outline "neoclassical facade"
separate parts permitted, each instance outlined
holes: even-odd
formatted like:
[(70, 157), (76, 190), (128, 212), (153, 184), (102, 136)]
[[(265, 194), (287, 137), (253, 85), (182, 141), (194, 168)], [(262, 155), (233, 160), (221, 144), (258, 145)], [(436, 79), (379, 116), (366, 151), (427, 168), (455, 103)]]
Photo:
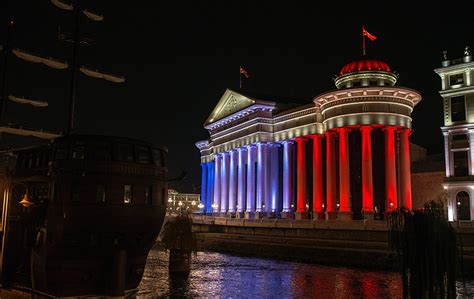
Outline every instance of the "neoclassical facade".
[(385, 62), (374, 60), (360, 60), (344, 65), (335, 81), (336, 89), (316, 96), (313, 100), (304, 102), (259, 95), (227, 89), (204, 124), (210, 135), (210, 139), (197, 142), (196, 146), (201, 151), (202, 183), (201, 199), (205, 212), (230, 217), (260, 218), (265, 217), (333, 219), (365, 219), (383, 218), (384, 213), (401, 206), (411, 209), (411, 191), (409, 138), (411, 130), (411, 113), (421, 98), (420, 93), (407, 88), (396, 86), (397, 76)]
[(443, 99), (444, 121), (444, 125), (441, 129), (444, 136), (445, 168), (446, 172), (443, 185), (447, 192), (448, 196), (448, 218), (450, 221), (465, 220), (474, 220), (474, 106), (474, 62), (468, 48), (466, 48), (464, 56), (458, 59), (449, 60), (446, 57), (440, 68), (434, 69), (441, 79), (441, 89), (440, 94)]

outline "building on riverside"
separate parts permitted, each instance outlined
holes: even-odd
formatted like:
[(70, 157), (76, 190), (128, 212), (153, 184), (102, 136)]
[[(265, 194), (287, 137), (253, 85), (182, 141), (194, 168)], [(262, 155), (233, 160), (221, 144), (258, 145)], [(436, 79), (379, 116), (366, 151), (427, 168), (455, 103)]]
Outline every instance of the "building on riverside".
[(474, 219), (474, 118), (474, 62), (467, 46), (463, 57), (449, 61), (446, 52), (441, 67), (434, 70), (441, 78), (441, 89), (440, 94), (443, 99), (444, 121), (444, 125), (441, 129), (444, 136), (445, 168), (445, 176), (443, 186), (447, 190), (448, 204), (448, 218), (450, 221), (457, 220), (470, 220)]
[(364, 59), (346, 64), (335, 79), (336, 89), (316, 96), (313, 101), (301, 102), (227, 89), (204, 124), (210, 135), (210, 139), (195, 143), (201, 154), (202, 178), (201, 197), (205, 212), (231, 217), (259, 218), (264, 217), (335, 219), (376, 219), (398, 207), (412, 208), (412, 199), (409, 138), (412, 124), (411, 113), (421, 97), (417, 91), (396, 85), (398, 77), (387, 63), (377, 60)]
[(188, 193), (180, 193), (173, 189), (168, 189), (168, 197), (167, 214), (173, 214), (177, 213), (181, 211), (185, 211), (191, 213), (199, 213), (201, 207), (202, 209), (200, 198), (200, 194)]

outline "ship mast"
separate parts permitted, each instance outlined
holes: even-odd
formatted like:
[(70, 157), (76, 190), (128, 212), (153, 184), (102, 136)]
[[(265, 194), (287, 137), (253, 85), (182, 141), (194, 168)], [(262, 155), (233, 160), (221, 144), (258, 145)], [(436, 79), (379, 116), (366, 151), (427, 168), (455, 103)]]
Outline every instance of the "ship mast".
[(90, 45), (90, 39), (85, 38), (81, 38), (80, 31), (80, 19), (81, 13), (90, 20), (96, 22), (103, 21), (103, 16), (92, 12), (85, 8), (81, 7), (80, 0), (76, 0), (71, 3), (67, 3), (60, 0), (50, 0), (54, 5), (63, 10), (71, 11), (73, 13), (74, 23), (74, 30), (71, 38), (67, 38), (67, 34), (60, 36), (64, 40), (72, 43), (73, 45), (71, 61), (71, 76), (69, 100), (69, 115), (68, 120), (67, 133), (73, 133), (75, 126), (75, 117), (76, 95), (77, 83), (76, 76), (77, 70), (91, 77), (100, 78), (116, 83), (121, 83), (126, 80), (122, 77), (118, 77), (110, 74), (102, 73), (96, 70), (91, 70), (84, 67), (79, 67), (78, 62), (79, 47), (82, 45)]
[(18, 49), (14, 49), (10, 44), (11, 40), (13, 21), (8, 23), (7, 39), (5, 43), (0, 49), (3, 53), (3, 62), (2, 79), (0, 87), (0, 137), (2, 133), (26, 136), (32, 136), (49, 139), (59, 136), (59, 135), (41, 130), (30, 128), (26, 128), (22, 125), (8, 123), (6, 116), (6, 101), (9, 100), (18, 104), (27, 104), (36, 107), (47, 107), (49, 102), (38, 100), (33, 100), (22, 97), (11, 95), (7, 95), (6, 84), (8, 57), (10, 53), (20, 59), (35, 63), (41, 63), (51, 68), (60, 69), (70, 68), (70, 83), (68, 113), (67, 133), (72, 133), (75, 128), (75, 115), (77, 80), (77, 70), (90, 77), (99, 78), (115, 83), (123, 83), (125, 78), (87, 68), (78, 64), (79, 48), (82, 45), (90, 45), (92, 40), (88, 38), (81, 38), (80, 31), (80, 20), (82, 15), (88, 19), (95, 22), (103, 21), (103, 16), (95, 13), (87, 9), (80, 6), (80, 0), (75, 0), (71, 3), (67, 3), (62, 0), (50, 0), (54, 5), (60, 9), (73, 12), (73, 34), (59, 33), (58, 38), (64, 41), (73, 43), (72, 48), (71, 64), (49, 57), (45, 57)]

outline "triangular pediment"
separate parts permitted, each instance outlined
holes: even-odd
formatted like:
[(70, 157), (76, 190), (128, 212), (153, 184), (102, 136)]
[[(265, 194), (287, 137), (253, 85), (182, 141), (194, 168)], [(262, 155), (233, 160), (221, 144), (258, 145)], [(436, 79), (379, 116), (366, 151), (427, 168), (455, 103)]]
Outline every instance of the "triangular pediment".
[(206, 126), (230, 115), (252, 105), (256, 103), (256, 101), (244, 95), (229, 89), (226, 90), (216, 106), (206, 121), (204, 125)]

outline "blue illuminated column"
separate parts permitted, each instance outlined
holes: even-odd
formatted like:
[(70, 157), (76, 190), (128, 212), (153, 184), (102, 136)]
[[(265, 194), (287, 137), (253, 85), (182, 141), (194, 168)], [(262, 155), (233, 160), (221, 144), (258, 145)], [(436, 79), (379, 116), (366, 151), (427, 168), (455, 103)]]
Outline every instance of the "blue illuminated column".
[(230, 153), (230, 167), (229, 188), (229, 201), (228, 212), (234, 212), (236, 211), (235, 206), (236, 208), (237, 196), (237, 178), (238, 156), (238, 151), (234, 149)]
[(237, 212), (241, 212), (245, 211), (246, 201), (246, 179), (245, 166), (247, 158), (247, 153), (246, 148), (239, 148), (238, 151), (238, 177), (237, 204)]
[(255, 212), (255, 164), (256, 150), (256, 146), (254, 145), (249, 145), (247, 148), (248, 157), (247, 162), (247, 199), (246, 212)]
[(212, 207), (214, 188), (214, 162), (210, 161), (206, 165), (208, 169), (207, 182), (206, 188), (207, 187), (206, 207), (206, 213), (212, 213)]
[(279, 212), (281, 207), (279, 205), (280, 192), (279, 183), (279, 169), (278, 150), (279, 144), (271, 144), (270, 151), (271, 149), (270, 168), (271, 186), (270, 190), (271, 194), (271, 212)]
[(208, 171), (208, 163), (201, 163), (202, 172), (201, 191), (201, 203), (202, 203), (204, 207), (201, 211), (202, 212), (206, 209), (207, 205), (206, 201), (207, 197), (207, 191)]
[(221, 169), (221, 201), (220, 212), (222, 213), (226, 213), (228, 209), (229, 191), (229, 172), (230, 156), (229, 152), (224, 152), (223, 155)]
[(265, 211), (263, 207), (265, 203), (265, 199), (267, 195), (267, 186), (268, 174), (267, 151), (267, 144), (263, 143), (258, 143), (257, 146), (258, 153), (257, 160), (257, 189), (256, 208), (256, 212), (260, 212)]
[(291, 154), (293, 143), (292, 141), (284, 141), (283, 144), (283, 207), (282, 212), (286, 213), (291, 212), (291, 197), (293, 185), (292, 178), (292, 171), (291, 173), (292, 167), (293, 162), (291, 158)]
[(213, 208), (213, 212), (215, 213), (219, 211), (220, 200), (221, 192), (221, 172), (222, 154), (216, 154), (215, 157), (214, 178), (214, 191), (213, 204), (217, 207)]

